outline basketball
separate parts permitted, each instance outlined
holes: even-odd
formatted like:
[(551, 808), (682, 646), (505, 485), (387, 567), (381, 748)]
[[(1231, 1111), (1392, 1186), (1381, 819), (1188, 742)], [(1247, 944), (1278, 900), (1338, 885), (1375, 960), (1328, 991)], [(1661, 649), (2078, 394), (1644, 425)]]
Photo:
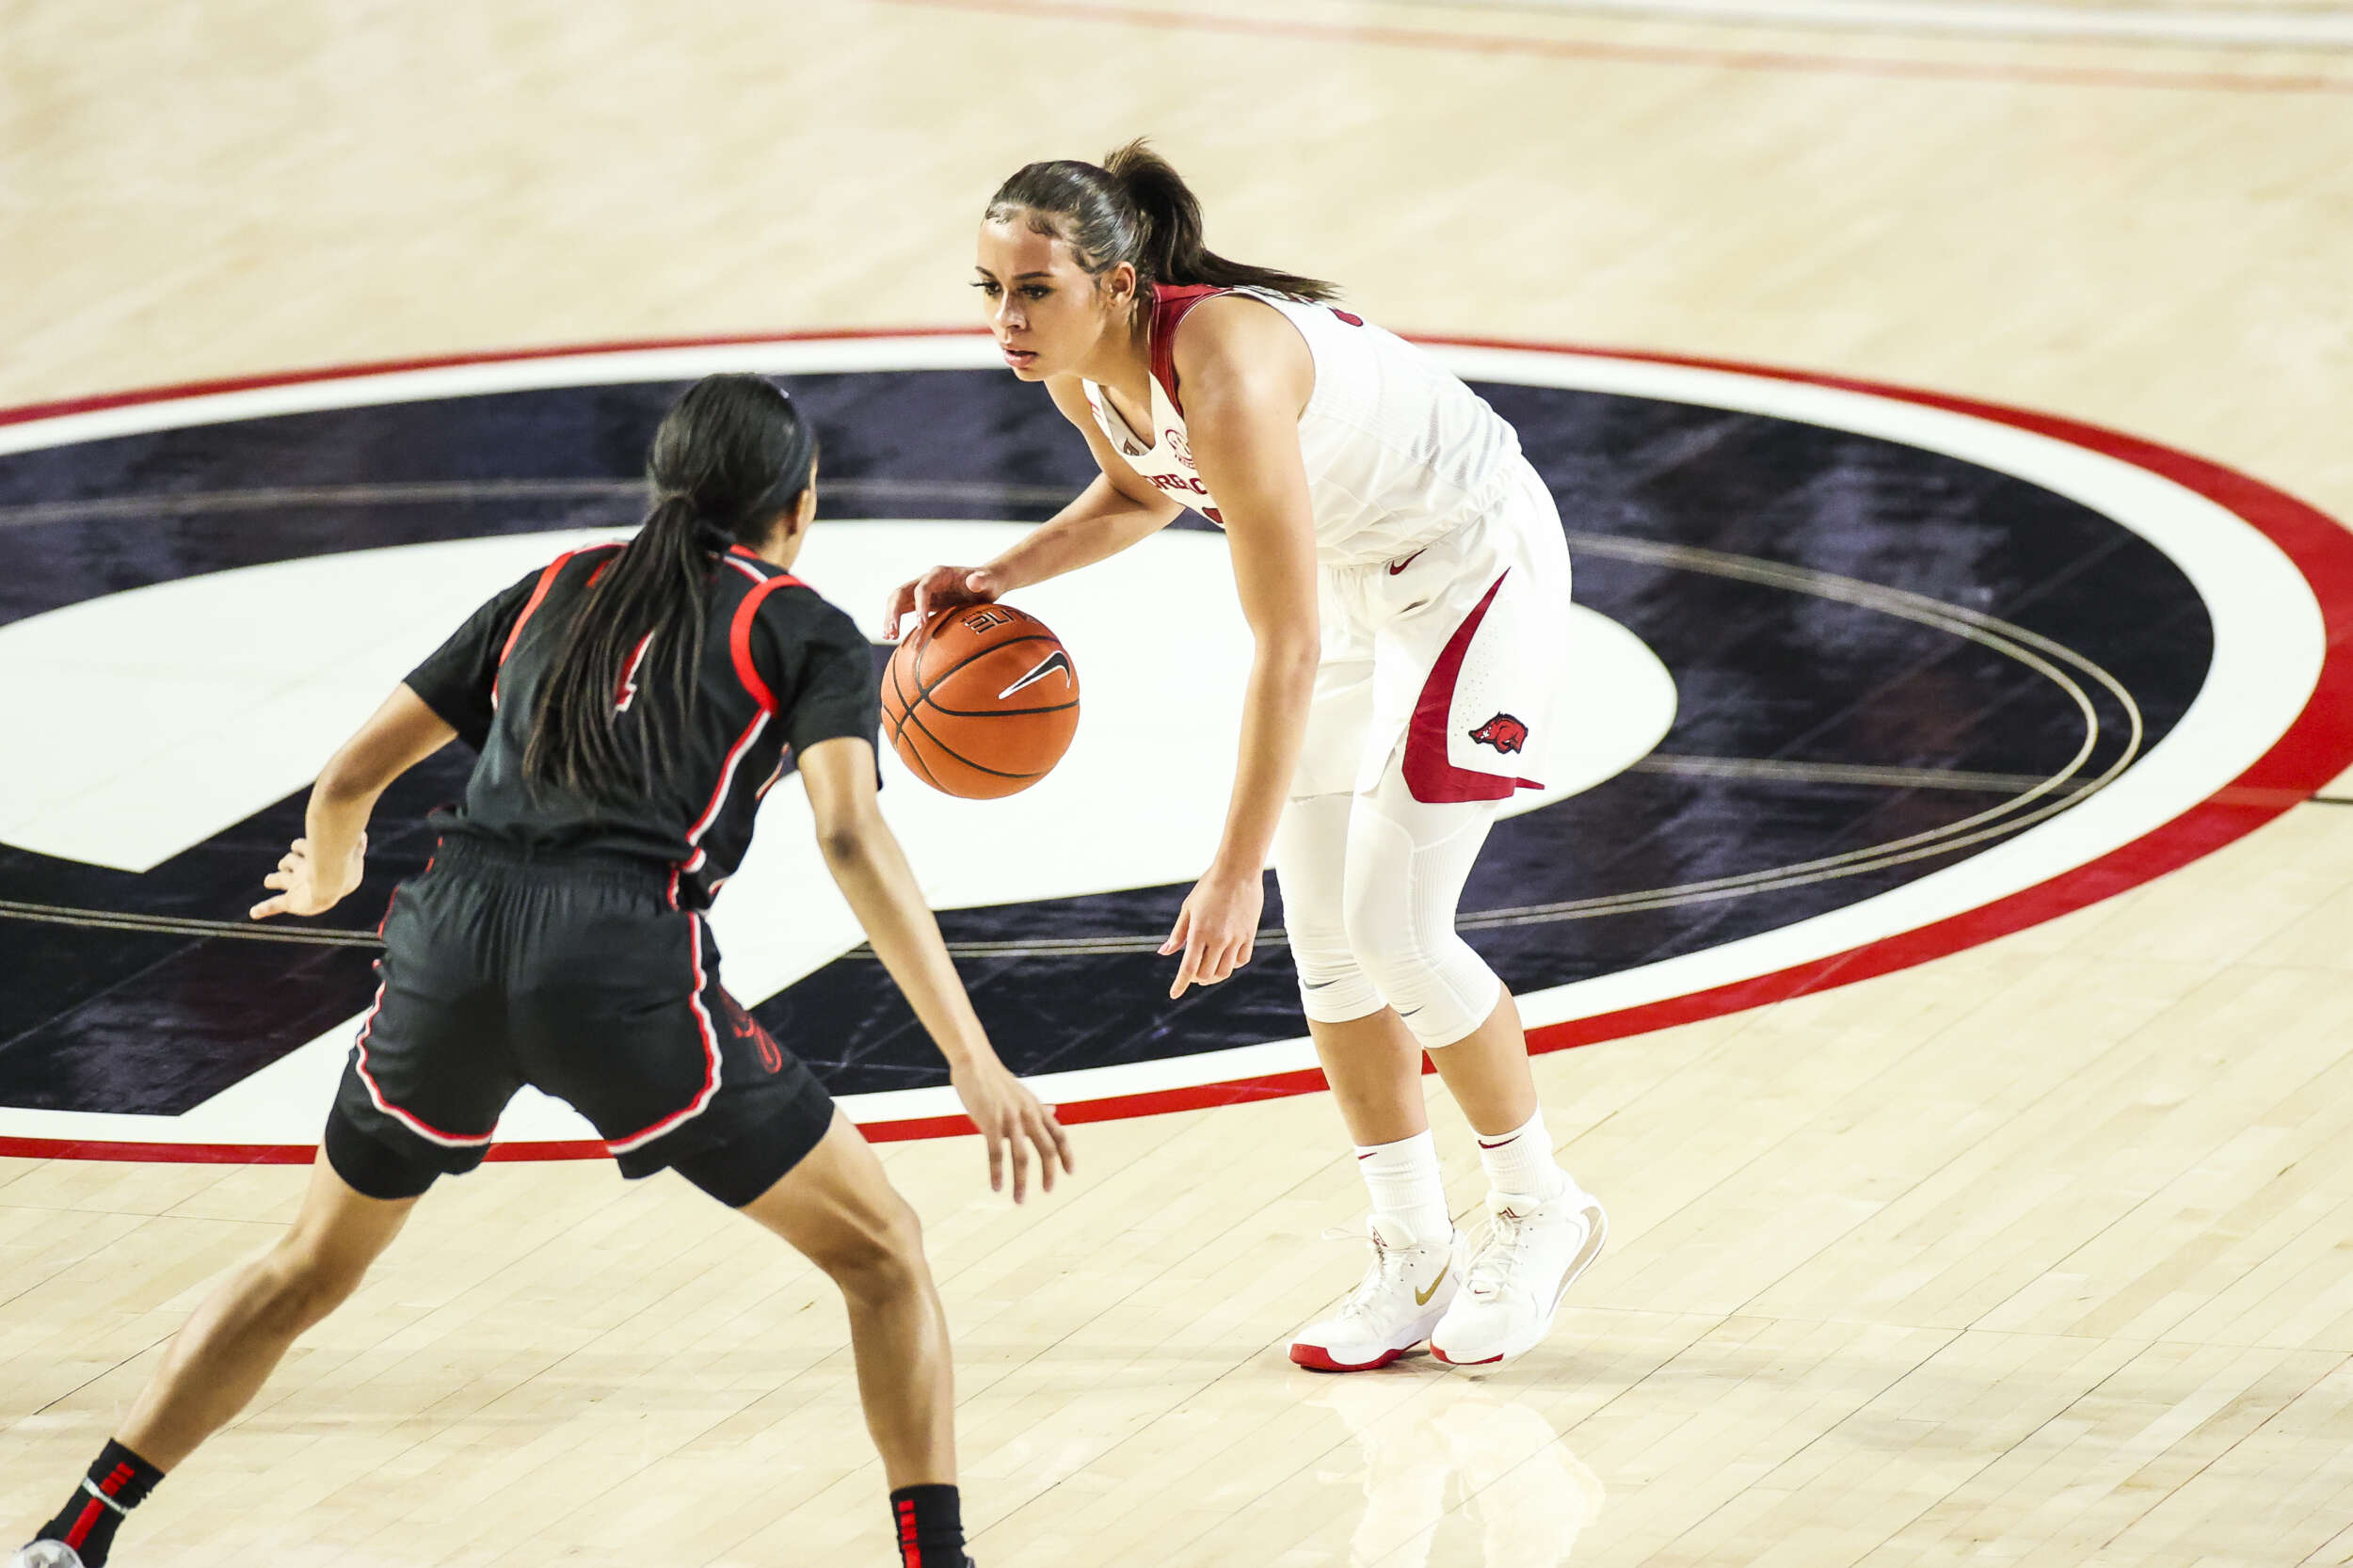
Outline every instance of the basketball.
[(881, 682), (884, 727), (895, 752), (919, 777), (945, 793), (965, 798), (998, 798), (1016, 793), (1042, 779), (1064, 756), (1079, 721), (1079, 684), (1073, 663), (1062, 643), (1040, 620), (1016, 608), (991, 603), (942, 610), (899, 646)]

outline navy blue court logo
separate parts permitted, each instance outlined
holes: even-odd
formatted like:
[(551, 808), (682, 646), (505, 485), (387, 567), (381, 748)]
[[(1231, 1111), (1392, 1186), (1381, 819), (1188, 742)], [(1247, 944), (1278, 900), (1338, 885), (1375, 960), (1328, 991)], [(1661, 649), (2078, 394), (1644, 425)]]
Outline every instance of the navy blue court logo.
[[(1632, 1034), (1918, 963), (2121, 890), (2258, 826), (2352, 763), (2353, 547), (2332, 522), (2263, 485), (2183, 454), (2058, 420), (1920, 394), (1737, 367), (1494, 344), (1437, 348), (1513, 424), (1560, 504), (1575, 566), (1570, 768), (1500, 821), (1463, 903), (1462, 929), (1514, 988), (1543, 1048)], [(240, 917), (298, 822), (311, 769), (476, 601), (561, 550), (634, 524), (644, 443), (680, 384), (713, 369), (780, 375), (824, 432), (823, 521), (799, 571), (871, 627), (888, 585), (935, 561), (979, 560), (1074, 495), (1093, 472), (1079, 435), (964, 334), (638, 346), (268, 378), (0, 414), (0, 639), (10, 764), (0, 780), (0, 1152), (274, 1160), (305, 1159), (373, 981), (374, 927), (393, 884), (424, 861), (424, 812), (458, 793), (472, 757), (454, 747), (396, 786), (378, 808), (367, 885), (320, 921), (256, 926)], [(951, 802), (893, 770), (886, 799), (999, 1048), (1075, 1121), (1316, 1087), (1279, 930), (1234, 980), (1171, 1003), (1159, 943), (1216, 835), (1247, 648), (1215, 534), (1199, 522), (1016, 601), (1052, 624), (1089, 674), (1086, 719), (1056, 775), (1008, 802)], [(821, 872), (797, 789), (776, 788), (764, 804), (760, 843), (712, 915), (729, 986), (880, 1137), (956, 1129), (941, 1067)], [(600, 1153), (569, 1108), (527, 1095), (501, 1126), (507, 1159)], [(1509, 752), (1527, 738), (1500, 712), (1473, 741)]]

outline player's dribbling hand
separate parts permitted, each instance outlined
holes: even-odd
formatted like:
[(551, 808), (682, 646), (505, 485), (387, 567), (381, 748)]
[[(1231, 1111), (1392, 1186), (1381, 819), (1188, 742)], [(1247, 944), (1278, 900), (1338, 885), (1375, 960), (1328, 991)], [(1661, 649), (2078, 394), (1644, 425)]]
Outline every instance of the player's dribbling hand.
[(999, 584), (985, 568), (943, 566), (935, 568), (894, 589), (887, 607), (886, 640), (898, 640), (902, 619), (911, 614), (918, 628), (927, 624), (933, 611), (994, 601), (1001, 591)]
[(322, 867), (313, 857), (308, 838), (296, 838), (273, 872), (264, 878), (264, 886), (277, 891), (277, 895), (253, 905), (248, 915), (256, 920), (281, 914), (311, 916), (326, 912), (359, 886), (363, 874), (366, 838), (363, 832), (357, 840), (344, 864), (331, 870)]
[(962, 1104), (981, 1133), (987, 1147), (992, 1191), (1003, 1191), (1006, 1163), (1011, 1163), (1013, 1199), (1018, 1204), (1026, 1198), (1032, 1147), (1036, 1151), (1042, 1186), (1051, 1192), (1058, 1172), (1075, 1172), (1075, 1161), (1066, 1134), (1049, 1109), (1042, 1105), (1026, 1086), (993, 1056), (970, 1058), (952, 1070), (952, 1081)]
[(1231, 876), (1213, 871), (1199, 881), (1185, 901), (1170, 935), (1158, 951), (1162, 956), (1182, 952), (1183, 956), (1169, 997), (1179, 999), (1192, 984), (1216, 984), (1251, 960), (1264, 899), (1263, 882), (1258, 875)]

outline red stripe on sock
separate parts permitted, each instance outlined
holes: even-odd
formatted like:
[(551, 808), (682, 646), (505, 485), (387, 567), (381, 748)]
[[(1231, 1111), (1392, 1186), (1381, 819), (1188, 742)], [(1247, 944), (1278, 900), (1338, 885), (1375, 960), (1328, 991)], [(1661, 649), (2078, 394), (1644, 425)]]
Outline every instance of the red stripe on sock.
[(68, 1531), (64, 1544), (78, 1551), (88, 1538), (90, 1531), (104, 1511), (105, 1505), (93, 1497), (85, 1506), (81, 1513)]
[(918, 1544), (915, 1504), (912, 1498), (901, 1500), (898, 1505), (903, 1568), (921, 1568), (920, 1550)]
[(133, 1478), (134, 1470), (128, 1463), (119, 1463), (115, 1469), (100, 1485), (100, 1491), (110, 1496), (114, 1495)]

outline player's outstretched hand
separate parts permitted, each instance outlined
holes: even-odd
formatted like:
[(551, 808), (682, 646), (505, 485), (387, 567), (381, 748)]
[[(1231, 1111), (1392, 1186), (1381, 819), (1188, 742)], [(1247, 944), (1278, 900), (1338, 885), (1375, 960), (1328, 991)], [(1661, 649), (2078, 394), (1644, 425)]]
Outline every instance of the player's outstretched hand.
[(342, 866), (324, 868), (313, 856), (308, 838), (296, 838), (273, 872), (264, 878), (265, 887), (277, 890), (276, 895), (251, 906), (250, 918), (260, 920), (281, 914), (312, 916), (326, 912), (359, 886), (363, 874), (366, 840), (364, 833), (358, 838)]
[(1001, 589), (993, 575), (984, 568), (940, 566), (897, 586), (887, 604), (886, 640), (898, 640), (902, 619), (912, 614), (917, 628), (927, 624), (933, 611), (996, 600)]
[(1075, 1172), (1075, 1161), (1067, 1135), (1048, 1108), (993, 1055), (975, 1058), (952, 1070), (952, 1081), (962, 1104), (981, 1133), (987, 1147), (992, 1191), (1003, 1191), (1006, 1166), (1010, 1160), (1013, 1197), (1017, 1204), (1026, 1198), (1032, 1150), (1036, 1151), (1042, 1186), (1051, 1192), (1059, 1172)]
[(1169, 997), (1178, 999), (1192, 984), (1216, 984), (1251, 960), (1264, 899), (1263, 880), (1256, 874), (1230, 878), (1213, 871), (1197, 883), (1184, 903), (1170, 935), (1158, 951), (1162, 956), (1183, 953)]

